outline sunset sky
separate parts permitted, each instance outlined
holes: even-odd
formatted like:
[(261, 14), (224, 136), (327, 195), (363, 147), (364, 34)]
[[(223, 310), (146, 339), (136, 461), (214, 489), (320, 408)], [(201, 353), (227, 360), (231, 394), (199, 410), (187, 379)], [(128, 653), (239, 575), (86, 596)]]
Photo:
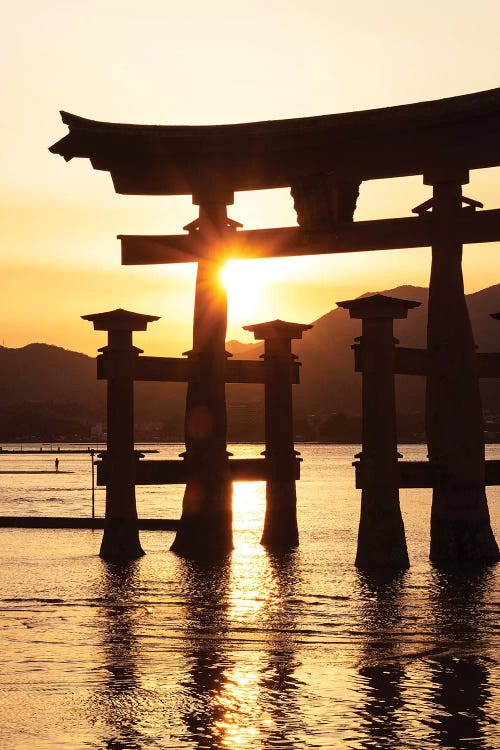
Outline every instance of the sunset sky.
[[(60, 120), (59, 109), (99, 120), (159, 124), (212, 124), (298, 117), (388, 106), (463, 94), (500, 86), (500, 3), (495, 0), (422, 0), (417, 4), (392, 0), (309, 0), (204, 1), (200, 0), (44, 0), (20, 0), (6, 9), (2, 18), (0, 84), (3, 99), (0, 185), (2, 294), (0, 298), (0, 344), (15, 348), (37, 340), (92, 354), (104, 342), (79, 315), (121, 307), (162, 317), (136, 340), (150, 354), (178, 355), (190, 347), (195, 266), (120, 268), (118, 233), (176, 233), (198, 213), (188, 197), (161, 198), (116, 196), (108, 173), (95, 172), (87, 160), (76, 159), (68, 163), (46, 150), (67, 132)], [(231, 270), (229, 338), (249, 339), (240, 326), (274, 318), (309, 323), (334, 307), (335, 301), (402, 284), (428, 285), (430, 253), (429, 249), (248, 262)], [(419, 178), (363, 184), (356, 219), (403, 215), (431, 195)], [(295, 214), (288, 190), (238, 194), (228, 214), (250, 228), (295, 224)], [(464, 260), (466, 290), (470, 292), (500, 282), (499, 244), (467, 247)], [(491, 208), (500, 207), (500, 169), (473, 173), (464, 193)], [(250, 296), (237, 291), (238, 274), (243, 274)]]

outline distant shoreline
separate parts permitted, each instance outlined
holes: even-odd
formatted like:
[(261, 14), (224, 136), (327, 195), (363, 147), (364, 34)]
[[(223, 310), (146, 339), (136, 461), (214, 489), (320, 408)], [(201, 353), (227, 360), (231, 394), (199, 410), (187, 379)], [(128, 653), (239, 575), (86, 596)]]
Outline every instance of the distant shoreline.
[[(0, 447), (0, 455), (9, 455), (23, 453), (27, 455), (47, 455), (75, 453), (97, 453), (106, 450), (106, 443), (95, 443), (66, 441), (54, 445), (58, 447), (47, 448), (47, 442), (9, 442)], [(346, 445), (361, 446), (361, 441), (305, 440), (296, 438), (295, 445)], [(171, 441), (161, 440), (151, 440), (149, 441), (135, 441), (135, 447), (158, 446), (183, 446), (184, 442), (180, 440)], [(250, 445), (265, 446), (265, 441), (256, 441), (235, 440), (228, 441), (227, 445)], [(399, 440), (397, 445), (427, 445), (426, 440)], [(485, 445), (500, 445), (500, 439), (485, 439)], [(66, 449), (61, 447), (67, 445), (83, 447), (75, 449)]]

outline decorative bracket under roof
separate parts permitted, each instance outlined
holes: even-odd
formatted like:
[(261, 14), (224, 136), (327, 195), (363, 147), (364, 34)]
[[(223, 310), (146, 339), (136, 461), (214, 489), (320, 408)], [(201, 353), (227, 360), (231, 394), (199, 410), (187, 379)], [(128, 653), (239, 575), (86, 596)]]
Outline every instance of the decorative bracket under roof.
[[(197, 218), (189, 223), (183, 227), (183, 230), (187, 231), (191, 234), (198, 232), (200, 228), (200, 221), (198, 216)], [(226, 223), (227, 229), (231, 230), (236, 231), (236, 229), (241, 228), (245, 225), (233, 219), (227, 218)]]
[[(434, 198), (430, 198), (421, 204), (416, 207), (412, 209), (412, 213), (416, 214), (420, 216), (431, 213), (434, 206)], [(474, 211), (478, 208), (483, 208), (484, 204), (474, 199), (469, 198), (465, 196), (462, 196), (462, 202), (465, 206), (464, 210)]]

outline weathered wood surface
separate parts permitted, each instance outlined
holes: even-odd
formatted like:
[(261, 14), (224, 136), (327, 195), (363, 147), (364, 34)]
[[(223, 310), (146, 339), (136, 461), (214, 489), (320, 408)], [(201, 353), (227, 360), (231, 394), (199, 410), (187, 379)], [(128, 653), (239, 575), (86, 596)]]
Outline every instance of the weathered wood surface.
[[(135, 481), (136, 485), (169, 484), (185, 484), (192, 472), (187, 462), (182, 459), (158, 460), (140, 460), (136, 466), (136, 476)], [(230, 477), (230, 481), (265, 481), (273, 471), (266, 458), (237, 459), (233, 458), (228, 460)], [(105, 486), (107, 477), (105, 462), (97, 462), (97, 486)], [(300, 479), (300, 461), (295, 458), (293, 466), (293, 479)]]
[(479, 378), (500, 378), (500, 352), (483, 352), (478, 354), (478, 362)]
[[(426, 349), (415, 348), (395, 347), (395, 355), (394, 374), (403, 375), (407, 375), (426, 376), (428, 367), (428, 357)], [(500, 352), (480, 352), (476, 353), (478, 369), (478, 374), (479, 378), (500, 378)], [(353, 348), (355, 355), (355, 372), (362, 372), (365, 365), (363, 353), (359, 345), (354, 345)]]
[(227, 295), (221, 281), (221, 272), (224, 261), (220, 254), (218, 244), (221, 237), (228, 232), (227, 196), (210, 196), (205, 200), (199, 197), (199, 218), (196, 222), (201, 240), (209, 252), (211, 259), (199, 261), (197, 269), (193, 322), (193, 343), (189, 358), (197, 363), (201, 377), (194, 377), (188, 381), (186, 400), (185, 429), (186, 460), (191, 470), (187, 477), (180, 523), (171, 549), (183, 557), (200, 558), (226, 555), (233, 548), (232, 525), (232, 490), (228, 464), (225, 383), (227, 356), (225, 346), (227, 323)]
[[(140, 354), (134, 362), (134, 372), (133, 377), (135, 381), (168, 382), (187, 382), (203, 376), (197, 359), (144, 356)], [(225, 383), (241, 383), (264, 384), (266, 379), (264, 363), (261, 359), (251, 360), (228, 359), (225, 363)], [(116, 366), (112, 358), (101, 355), (97, 358), (97, 378), (106, 380), (114, 376), (116, 372)], [(296, 384), (300, 383), (300, 363), (293, 363), (292, 382)]]
[[(439, 474), (437, 468), (428, 461), (398, 461), (399, 481), (399, 488), (432, 488), (438, 485), (439, 481)], [(487, 460), (485, 463), (485, 482), (486, 486), (500, 486), (500, 460)], [(368, 478), (365, 478), (365, 468), (359, 460), (353, 464), (355, 468), (356, 484), (356, 489), (362, 489)]]
[(429, 460), (439, 468), (439, 482), (434, 486), (431, 513), (431, 534), (430, 559), (437, 564), (491, 563), (500, 559), (500, 553), (492, 531), (485, 489), (485, 463), (483, 419), (480, 391), (478, 359), (464, 293), (462, 266), (463, 238), (459, 224), (464, 211), (462, 185), (468, 182), (468, 173), (461, 170), (459, 160), (454, 170), (445, 171), (439, 168), (424, 176), (424, 182), (433, 186), (432, 210), (433, 222), (432, 260), (429, 288), (427, 338), (426, 424)]
[(107, 442), (105, 454), (108, 474), (106, 488), (105, 527), (99, 555), (108, 560), (127, 560), (134, 559), (144, 554), (139, 539), (135, 490), (135, 468), (138, 458), (134, 443), (134, 386), (133, 373), (140, 350), (133, 346), (132, 331), (145, 331), (149, 323), (158, 320), (157, 316), (144, 315), (120, 309), (81, 317), (93, 323), (95, 330), (108, 331), (108, 343), (101, 350), (105, 359), (112, 360), (115, 369), (107, 381)]
[(280, 319), (244, 327), (254, 333), (256, 340), (264, 340), (265, 392), (265, 454), (268, 465), (266, 489), (266, 506), (263, 532), (261, 542), (265, 546), (275, 549), (289, 549), (298, 545), (299, 539), (296, 508), (297, 504), (295, 478), (298, 465), (294, 443), (293, 406), (292, 389), (296, 364), (296, 357), (292, 352), (292, 340), (302, 339), (303, 333), (311, 328), (311, 325), (287, 322)]
[(420, 306), (418, 302), (376, 294), (353, 300), (338, 302), (339, 307), (348, 309), (351, 318), (362, 320), (362, 334), (355, 348), (357, 358), (362, 364), (362, 450), (360, 456), (362, 479), (361, 508), (356, 560), (356, 565), (361, 568), (384, 567), (404, 568), (409, 566), (409, 561), (403, 521), (399, 501), (399, 483), (395, 383), (394, 372), (396, 363), (394, 330), (394, 320), (406, 318), (410, 309)]
[[(432, 213), (422, 216), (360, 221), (341, 224), (334, 230), (305, 231), (296, 227), (236, 231), (222, 250), (227, 259), (281, 257), (426, 247), (431, 245), (434, 228)], [(195, 236), (187, 235), (120, 235), (122, 254), (122, 265), (163, 264), (194, 262), (203, 257), (207, 251)], [(500, 209), (473, 212), (465, 207), (457, 220), (457, 231), (464, 244), (500, 241)]]

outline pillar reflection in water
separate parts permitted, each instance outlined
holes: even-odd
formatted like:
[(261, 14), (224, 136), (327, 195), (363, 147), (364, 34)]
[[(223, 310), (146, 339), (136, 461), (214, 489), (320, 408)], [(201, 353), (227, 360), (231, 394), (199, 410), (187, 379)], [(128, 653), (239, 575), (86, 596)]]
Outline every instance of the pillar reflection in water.
[(358, 689), (362, 697), (358, 710), (362, 740), (359, 745), (364, 749), (404, 747), (402, 739), (405, 731), (400, 712), (404, 702), (402, 688), (405, 672), (400, 659), (397, 632), (402, 628), (403, 612), (403, 589), (405, 574), (388, 571), (370, 574), (366, 573), (358, 574), (359, 585), (361, 590), (362, 604), (360, 615), (360, 625), (365, 634), (360, 659)]
[[(296, 604), (292, 602), (295, 571), (293, 555), (280, 558), (268, 557), (262, 548), (243, 545), (234, 551), (230, 562), (206, 564), (184, 560), (180, 568), (186, 609), (187, 634), (186, 647), (187, 674), (183, 681), (185, 699), (181, 713), (187, 731), (185, 739), (198, 749), (258, 748), (279, 747), (288, 750), (294, 750), (297, 731), (300, 727), (297, 694), (298, 682), (293, 675), (298, 665), (294, 655), (293, 637)], [(267, 657), (263, 662), (263, 633), (268, 642)]]
[(137, 583), (137, 563), (125, 564), (104, 563), (100, 594), (103, 604), (99, 623), (102, 633), (101, 645), (103, 654), (103, 666), (106, 676), (95, 695), (93, 709), (96, 714), (96, 719), (106, 725), (103, 734), (103, 746), (108, 750), (146, 750), (152, 746), (152, 738), (141, 731), (146, 705), (141, 693), (138, 665), (139, 648), (136, 632), (134, 593)]
[(227, 616), (228, 602), (229, 562), (210, 563), (182, 560), (179, 569), (186, 610), (186, 639), (185, 654), (187, 665), (187, 675), (180, 681), (184, 689), (185, 698), (180, 710), (187, 731), (186, 739), (194, 743), (194, 748), (227, 748), (222, 727), (226, 710), (221, 698), (226, 682), (226, 672), (231, 663), (227, 652), (228, 620)]
[(293, 750), (300, 747), (299, 734), (305, 728), (301, 719), (300, 700), (301, 683), (295, 676), (299, 663), (295, 651), (295, 628), (300, 614), (296, 596), (299, 585), (298, 551), (290, 551), (282, 554), (268, 553), (268, 562), (271, 581), (273, 585), (273, 597), (268, 597), (265, 610), (266, 628), (268, 640), (267, 665), (261, 669), (260, 690), (260, 700), (264, 708), (267, 706), (272, 719), (267, 736), (262, 738), (262, 748), (279, 748), (283, 750)]
[(482, 569), (466, 571), (436, 571), (433, 590), (436, 631), (436, 644), (441, 652), (431, 663), (431, 681), (434, 687), (434, 710), (429, 722), (434, 734), (434, 740), (437, 747), (458, 750), (472, 747), (476, 750), (488, 750), (491, 746), (488, 738), (489, 718), (493, 713), (488, 705), (491, 697), (489, 668), (485, 653), (484, 634), (491, 632), (491, 625), (487, 621), (485, 602), (488, 586), (493, 583), (492, 571)]
[[(488, 738), (492, 713), (490, 677), (485, 636), (492, 631), (491, 614), (485, 604), (489, 585), (494, 581), (492, 572), (486, 570), (434, 571), (428, 591), (430, 603), (422, 602), (422, 612), (415, 618), (405, 608), (414, 606), (415, 591), (413, 586), (406, 602), (404, 592), (410, 581), (407, 574), (385, 578), (363, 575), (359, 577), (361, 600), (360, 623), (365, 634), (358, 669), (357, 690), (361, 698), (357, 712), (359, 719), (359, 746), (365, 750), (405, 747), (431, 746), (448, 750), (489, 750), (492, 746)], [(415, 670), (419, 672), (419, 695), (411, 695)], [(413, 622), (418, 630), (414, 633), (408, 630)], [(420, 705), (420, 713), (414, 714), (416, 705)], [(429, 676), (426, 687), (424, 676)]]

